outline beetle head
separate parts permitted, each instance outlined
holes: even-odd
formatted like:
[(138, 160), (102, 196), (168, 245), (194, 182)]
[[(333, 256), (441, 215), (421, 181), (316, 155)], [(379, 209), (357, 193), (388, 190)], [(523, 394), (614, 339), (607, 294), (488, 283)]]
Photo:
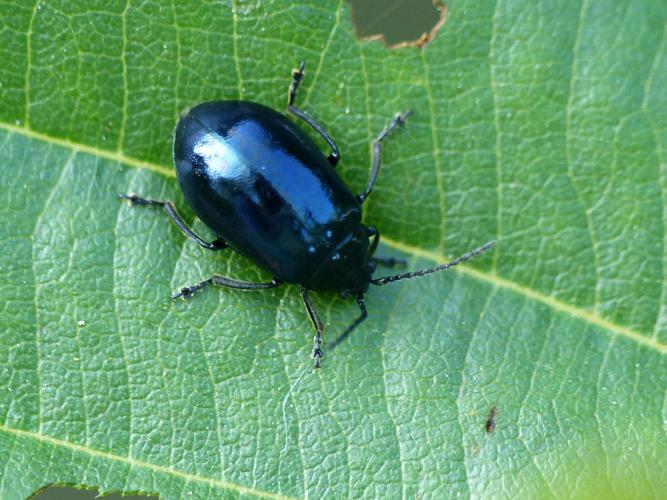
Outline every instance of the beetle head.
[(321, 264), (306, 285), (309, 289), (336, 290), (342, 293), (352, 293), (365, 292), (369, 286), (372, 270), (369, 264), (369, 242), (367, 229), (362, 224), (339, 244), (335, 251)]

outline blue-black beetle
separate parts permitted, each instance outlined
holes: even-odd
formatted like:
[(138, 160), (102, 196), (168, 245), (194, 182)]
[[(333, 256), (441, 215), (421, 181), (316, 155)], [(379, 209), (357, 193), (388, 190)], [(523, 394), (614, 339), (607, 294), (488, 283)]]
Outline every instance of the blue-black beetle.
[(308, 295), (308, 290), (334, 290), (345, 296), (355, 295), (361, 314), (334, 342), (334, 347), (368, 316), (363, 297), (370, 284), (379, 285), (432, 273), (449, 268), (479, 255), (494, 245), (490, 242), (448, 263), (427, 269), (374, 279), (372, 274), (378, 264), (394, 265), (397, 261), (373, 257), (381, 235), (376, 228), (362, 224), (362, 206), (375, 184), (380, 167), (381, 143), (392, 131), (404, 123), (409, 113), (397, 114), (372, 143), (372, 167), (366, 190), (355, 197), (334, 169), (341, 155), (335, 142), (317, 122), (293, 104), (303, 76), (304, 62), (293, 72), (288, 94), (287, 111), (310, 126), (332, 149), (327, 158), (307, 134), (284, 115), (262, 105), (246, 101), (218, 101), (199, 104), (182, 116), (175, 130), (173, 153), (179, 183), (194, 212), (218, 237), (209, 243), (192, 231), (179, 215), (171, 202), (148, 199), (133, 195), (118, 195), (134, 204), (161, 207), (186, 236), (208, 250), (219, 250), (229, 247), (251, 259), (274, 276), (271, 282), (249, 283), (216, 275), (192, 286), (182, 288), (172, 298), (187, 298), (210, 284), (245, 290), (275, 288), (284, 283), (298, 284), (307, 310), (316, 331), (313, 354), (318, 368), (322, 357), (322, 323)]

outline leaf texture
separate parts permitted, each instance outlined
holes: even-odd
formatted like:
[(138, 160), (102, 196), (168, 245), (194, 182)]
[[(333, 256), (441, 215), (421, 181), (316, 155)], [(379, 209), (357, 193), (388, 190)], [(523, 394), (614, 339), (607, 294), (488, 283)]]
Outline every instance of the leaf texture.
[[(0, 1), (0, 271), (0, 498), (21, 498), (50, 483), (96, 486), (102, 491), (150, 492), (165, 498), (519, 497), (558, 498), (660, 497), (666, 489), (667, 345), (667, 4), (659, 1), (449, 1), (446, 25), (424, 49), (387, 50), (380, 43), (356, 41), (346, 2), (64, 1)], [(310, 361), (312, 330), (295, 287), (256, 293), (209, 289), (188, 303), (170, 303), (171, 291), (214, 273), (250, 280), (268, 278), (250, 262), (228, 251), (216, 256), (186, 241), (163, 215), (121, 204), (115, 195), (128, 192), (173, 200), (200, 233), (209, 234), (186, 208), (171, 167), (171, 132), (180, 113), (201, 100), (248, 98), (283, 110), (291, 68), (303, 58), (309, 66), (298, 103), (326, 126), (342, 148), (341, 176), (358, 191), (364, 187), (370, 164), (369, 143), (396, 111), (414, 110), (408, 125), (387, 140), (380, 179), (366, 207), (365, 220), (383, 231), (382, 253), (407, 259), (409, 268), (427, 267), (495, 238), (495, 252), (455, 271), (371, 290), (366, 297), (371, 318), (315, 372)], [(331, 339), (357, 315), (354, 303), (324, 293), (315, 298)], [(496, 432), (486, 434), (485, 421), (492, 406), (497, 405)]]

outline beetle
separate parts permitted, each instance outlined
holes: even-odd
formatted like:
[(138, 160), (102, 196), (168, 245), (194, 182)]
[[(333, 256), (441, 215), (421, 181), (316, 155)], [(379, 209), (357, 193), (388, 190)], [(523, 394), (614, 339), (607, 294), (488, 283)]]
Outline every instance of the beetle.
[(288, 91), (287, 112), (306, 124), (327, 143), (331, 151), (327, 157), (305, 131), (281, 113), (257, 103), (237, 100), (205, 102), (190, 109), (180, 118), (174, 133), (173, 155), (178, 181), (186, 199), (197, 216), (217, 237), (212, 241), (207, 241), (192, 230), (181, 217), (172, 202), (145, 198), (132, 194), (118, 195), (132, 204), (161, 208), (187, 237), (206, 249), (217, 251), (229, 248), (249, 258), (274, 277), (270, 282), (252, 283), (215, 275), (194, 285), (181, 288), (172, 298), (187, 298), (211, 284), (241, 290), (253, 290), (275, 288), (285, 283), (299, 285), (303, 301), (315, 331), (313, 354), (315, 367), (319, 369), (323, 355), (323, 325), (308, 292), (334, 290), (345, 297), (355, 295), (360, 314), (331, 346), (336, 346), (368, 317), (363, 297), (370, 285), (381, 285), (445, 270), (481, 254), (493, 246), (492, 241), (445, 264), (422, 270), (378, 278), (371, 277), (379, 263), (390, 267), (398, 262), (393, 259), (382, 259), (374, 256), (380, 237), (379, 229), (362, 223), (362, 206), (376, 183), (381, 163), (381, 144), (392, 132), (405, 123), (410, 112), (397, 114), (372, 142), (371, 172), (365, 189), (360, 195), (354, 195), (335, 170), (340, 157), (339, 148), (322, 126), (294, 104), (304, 74), (305, 62), (293, 71)]

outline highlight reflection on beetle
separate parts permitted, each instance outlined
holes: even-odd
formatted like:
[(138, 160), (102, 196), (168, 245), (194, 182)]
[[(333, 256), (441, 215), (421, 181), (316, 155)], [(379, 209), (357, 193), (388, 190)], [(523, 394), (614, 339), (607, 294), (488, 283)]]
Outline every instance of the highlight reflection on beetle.
[(173, 150), (175, 166), (180, 186), (193, 211), (218, 237), (209, 243), (189, 228), (170, 201), (154, 200), (131, 194), (118, 195), (134, 205), (160, 207), (187, 237), (203, 247), (215, 251), (230, 248), (249, 258), (274, 276), (270, 282), (252, 283), (215, 275), (194, 285), (181, 288), (172, 298), (187, 298), (211, 284), (242, 290), (272, 289), (286, 283), (299, 284), (304, 304), (315, 329), (313, 356), (316, 368), (320, 367), (323, 354), (323, 326), (309, 296), (309, 290), (333, 290), (355, 298), (361, 314), (332, 342), (331, 349), (342, 341), (368, 316), (363, 297), (370, 284), (378, 286), (447, 269), (481, 254), (494, 245), (490, 242), (448, 263), (427, 269), (377, 278), (372, 277), (378, 265), (393, 266), (397, 261), (374, 256), (381, 235), (377, 228), (362, 224), (362, 206), (376, 182), (381, 164), (381, 143), (396, 129), (404, 124), (410, 112), (397, 114), (372, 142), (372, 165), (367, 187), (360, 195), (354, 195), (334, 170), (340, 158), (338, 146), (320, 124), (293, 104), (306, 66), (303, 61), (298, 69), (293, 71), (288, 93), (287, 111), (306, 124), (327, 143), (331, 150), (327, 158), (304, 131), (284, 115), (263, 105), (247, 101), (218, 101), (202, 103), (189, 110), (180, 120), (175, 131)]

